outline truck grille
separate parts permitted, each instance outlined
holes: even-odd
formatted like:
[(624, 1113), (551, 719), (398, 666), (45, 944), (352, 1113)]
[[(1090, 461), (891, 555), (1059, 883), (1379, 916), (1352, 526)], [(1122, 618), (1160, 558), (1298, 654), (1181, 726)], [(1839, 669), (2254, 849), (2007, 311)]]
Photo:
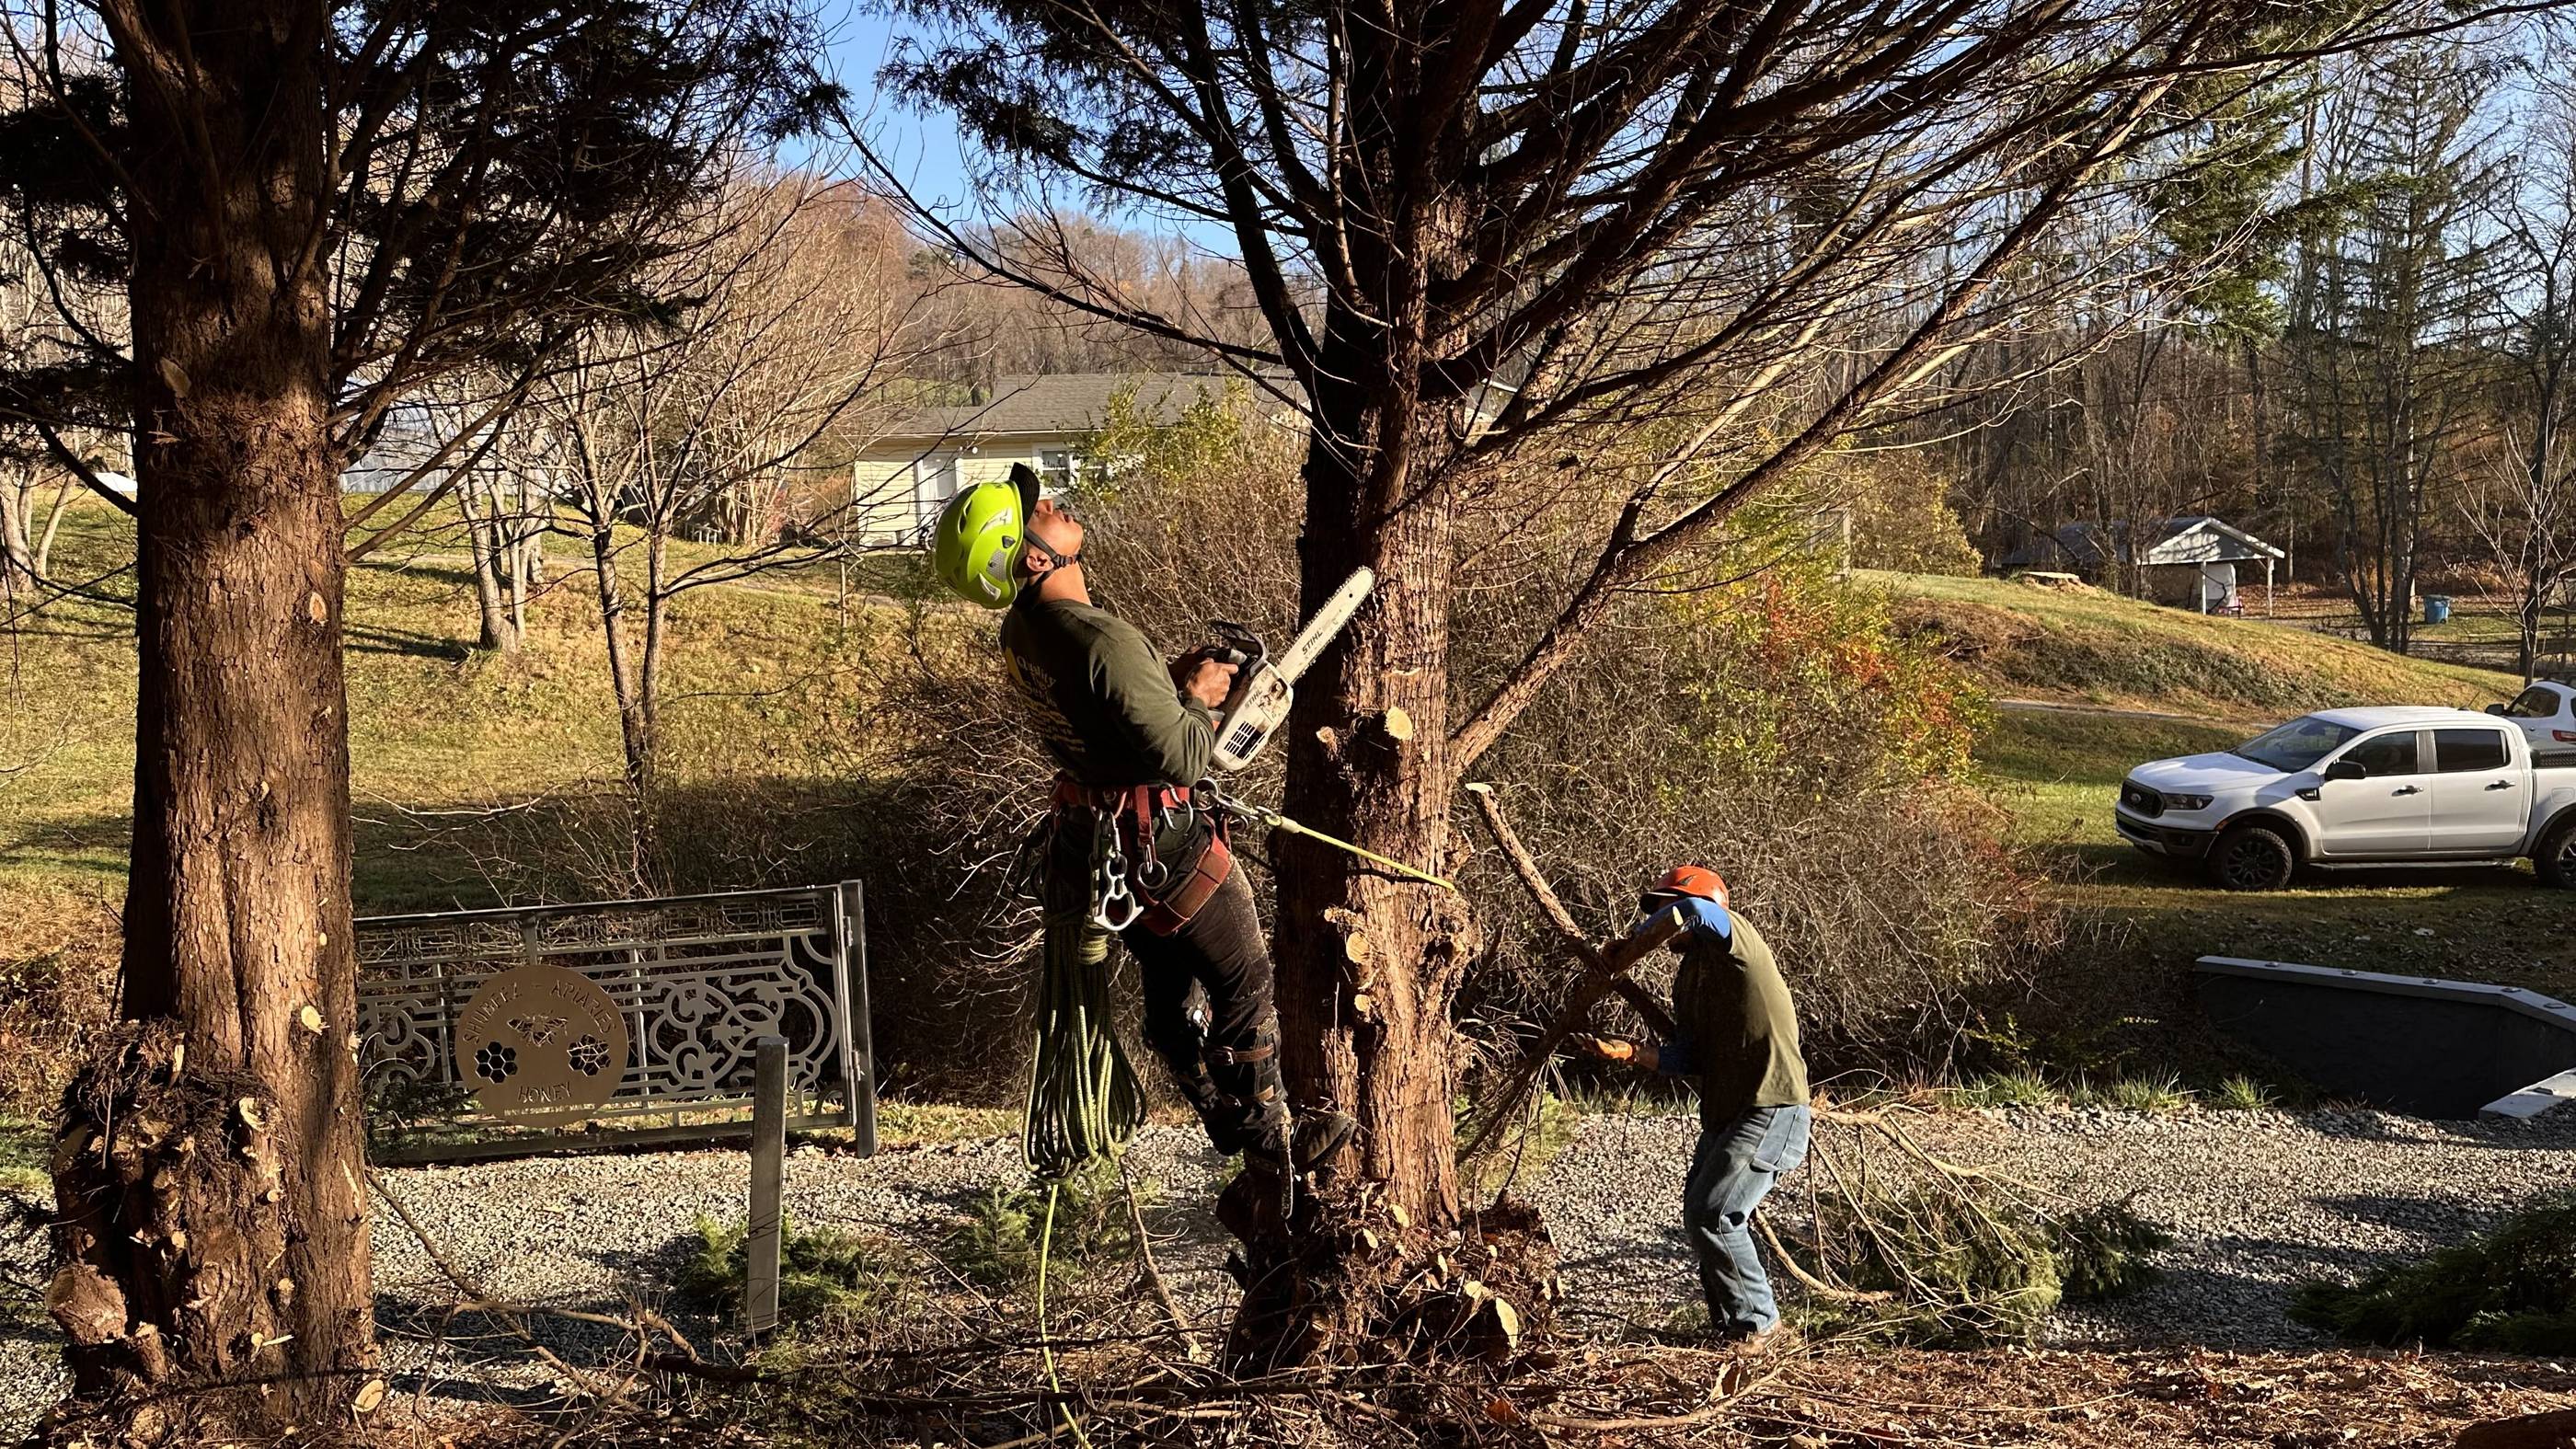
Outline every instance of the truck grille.
[(2120, 791), (2120, 803), (2132, 813), (2149, 818), (2160, 816), (2164, 807), (2163, 797), (2158, 792), (2131, 781), (2124, 781)]

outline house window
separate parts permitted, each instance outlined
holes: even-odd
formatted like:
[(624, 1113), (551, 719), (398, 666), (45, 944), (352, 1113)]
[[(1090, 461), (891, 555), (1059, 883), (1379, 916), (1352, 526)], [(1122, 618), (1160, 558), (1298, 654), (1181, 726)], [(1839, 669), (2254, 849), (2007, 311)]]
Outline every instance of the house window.
[(1050, 492), (1062, 491), (1073, 486), (1082, 460), (1078, 454), (1068, 449), (1041, 450), (1039, 469), (1043, 485)]

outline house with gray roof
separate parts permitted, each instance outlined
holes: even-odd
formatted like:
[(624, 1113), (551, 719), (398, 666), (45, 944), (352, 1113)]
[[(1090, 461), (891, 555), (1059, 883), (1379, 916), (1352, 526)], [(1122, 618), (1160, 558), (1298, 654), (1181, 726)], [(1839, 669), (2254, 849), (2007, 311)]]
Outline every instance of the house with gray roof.
[(1085, 451), (1110, 418), (1114, 399), (1125, 393), (1138, 416), (1154, 424), (1178, 424), (1193, 407), (1241, 396), (1256, 412), (1284, 426), (1300, 426), (1298, 409), (1280, 398), (1295, 395), (1287, 376), (1248, 378), (1233, 372), (1136, 372), (1005, 376), (967, 401), (926, 407), (905, 418), (858, 456), (853, 465), (853, 498), (866, 535), (882, 542), (919, 538), (951, 496), (971, 483), (1008, 477), (1013, 463), (1024, 463), (1038, 472), (1051, 490), (1069, 486), (1088, 462), (1114, 466), (1114, 460), (1086, 459)]

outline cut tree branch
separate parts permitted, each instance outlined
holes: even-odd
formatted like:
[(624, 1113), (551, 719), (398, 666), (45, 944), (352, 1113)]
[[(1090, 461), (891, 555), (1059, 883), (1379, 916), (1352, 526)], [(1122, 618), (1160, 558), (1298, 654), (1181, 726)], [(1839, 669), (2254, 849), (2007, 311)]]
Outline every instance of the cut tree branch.
[[(1463, 787), (1474, 799), (1500, 849), (1543, 916), (1591, 972), (1608, 972), (1608, 963), (1601, 951), (1585, 936), (1501, 810), (1498, 798), (1489, 783), (1475, 782)], [(1674, 1018), (1642, 987), (1624, 974), (1612, 975), (1612, 987), (1664, 1041), (1677, 1040), (1680, 1034)]]

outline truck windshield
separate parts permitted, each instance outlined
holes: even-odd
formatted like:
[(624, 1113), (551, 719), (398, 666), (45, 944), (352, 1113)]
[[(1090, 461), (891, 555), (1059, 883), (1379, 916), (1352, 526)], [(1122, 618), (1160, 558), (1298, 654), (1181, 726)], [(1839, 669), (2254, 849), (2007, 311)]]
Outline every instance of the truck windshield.
[(2358, 734), (2360, 730), (2311, 716), (2304, 716), (2273, 729), (2229, 751), (2288, 774), (2310, 769), (2318, 760)]

